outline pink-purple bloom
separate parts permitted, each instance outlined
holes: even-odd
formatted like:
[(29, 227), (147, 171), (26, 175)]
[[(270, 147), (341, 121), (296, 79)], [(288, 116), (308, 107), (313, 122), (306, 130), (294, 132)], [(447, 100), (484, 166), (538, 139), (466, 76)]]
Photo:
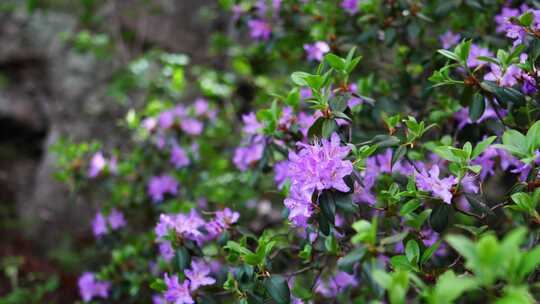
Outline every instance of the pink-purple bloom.
[(190, 293), (189, 284), (189, 280), (184, 280), (180, 285), (177, 275), (173, 275), (169, 278), (168, 274), (164, 274), (164, 281), (167, 287), (164, 296), (167, 301), (171, 303), (178, 304), (191, 304), (195, 303)]
[(97, 212), (92, 222), (92, 227), (93, 233), (96, 238), (99, 238), (107, 233), (107, 227), (106, 220), (102, 213), (101, 212)]
[(449, 30), (439, 37), (439, 39), (444, 49), (448, 49), (453, 46), (457, 44), (460, 40), (461, 38), (460, 34), (454, 33)]
[(189, 165), (190, 161), (185, 150), (180, 147), (181, 146), (174, 145), (171, 151), (171, 156), (170, 160), (173, 165), (178, 169)]
[(151, 178), (148, 184), (148, 192), (150, 196), (154, 202), (161, 202), (164, 198), (165, 194), (177, 195), (179, 185), (175, 178), (169, 175), (162, 175), (160, 176), (155, 176)]
[(290, 196), (285, 199), (284, 203), (289, 210), (289, 218), (296, 226), (303, 226), (312, 213), (311, 201), (311, 197), (314, 191), (321, 191), (327, 189), (335, 189), (346, 193), (350, 190), (349, 186), (345, 183), (344, 178), (352, 173), (352, 163), (348, 160), (343, 160), (350, 153), (350, 148), (346, 146), (341, 146), (339, 137), (335, 132), (329, 140), (324, 138), (319, 142), (312, 145), (297, 143), (301, 148), (298, 153), (292, 152), (289, 153), (288, 169), (288, 175), (291, 181), (291, 187)]
[(457, 183), (457, 179), (452, 176), (444, 178), (439, 178), (440, 170), (438, 165), (433, 165), (429, 171), (427, 172), (424, 170), (416, 175), (416, 184), (419, 190), (430, 192), (437, 197), (442, 199), (446, 204), (451, 204), (452, 194), (451, 190), (453, 186)]
[(341, 4), (341, 8), (343, 8), (348, 14), (353, 15), (357, 13), (359, 9), (359, 0), (342, 0)]
[(310, 60), (322, 61), (325, 54), (329, 52), (330, 51), (330, 47), (329, 46), (326, 42), (322, 41), (319, 41), (312, 44), (304, 44), (304, 51), (305, 49), (307, 55), (307, 59)]
[(199, 259), (200, 260), (193, 260), (191, 264), (191, 268), (185, 270), (186, 277), (190, 280), (190, 290), (193, 291), (197, 290), (199, 287), (213, 284), (217, 281), (215, 279), (209, 276), (210, 272), (210, 268), (203, 260)]
[(80, 278), (79, 276), (78, 285), (80, 294), (84, 302), (88, 302), (94, 298), (99, 297), (105, 299), (108, 297), (108, 293), (110, 288), (110, 283), (105, 281), (100, 281), (95, 278), (94, 274), (89, 272), (85, 272)]
[(125, 226), (126, 222), (123, 213), (119, 211), (116, 209), (112, 209), (107, 218), (107, 219), (112, 230), (116, 230), (121, 228)]
[(255, 19), (248, 22), (248, 26), (250, 30), (250, 35), (252, 39), (259, 40), (268, 40), (270, 37), (272, 30), (271, 24), (266, 21), (261, 19)]

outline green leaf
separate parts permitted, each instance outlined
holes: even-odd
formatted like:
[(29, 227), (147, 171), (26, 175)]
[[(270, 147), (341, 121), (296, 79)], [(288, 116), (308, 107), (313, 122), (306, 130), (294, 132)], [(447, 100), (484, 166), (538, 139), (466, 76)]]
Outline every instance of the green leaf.
[(179, 270), (182, 271), (190, 266), (191, 262), (191, 256), (188, 251), (185, 247), (181, 247), (177, 250), (176, 255), (176, 259)]
[(308, 82), (306, 80), (307, 77), (311, 75), (311, 74), (304, 72), (294, 72), (293, 74), (292, 72), (291, 78), (293, 82), (294, 83), (299, 86), (308, 86)]
[(326, 119), (323, 121), (322, 128), (322, 137), (325, 138), (329, 138), (338, 128), (338, 126), (335, 120), (333, 119)]
[(228, 241), (226, 245), (225, 244), (224, 249), (228, 249), (232, 251), (236, 252), (242, 255), (247, 255), (252, 254), (254, 253), (250, 250), (244, 247), (240, 244), (234, 241)]
[(290, 303), (290, 292), (289, 287), (286, 280), (283, 276), (279, 275), (273, 275), (269, 278), (266, 278), (263, 283), (267, 292), (272, 298), (275, 301), (279, 304), (286, 304)]
[(338, 268), (341, 270), (351, 274), (353, 273), (353, 268), (354, 264), (358, 263), (365, 255), (367, 251), (366, 247), (362, 246), (356, 248), (345, 256), (341, 257), (337, 262)]
[(392, 266), (395, 270), (397, 270), (418, 271), (418, 268), (414, 265), (410, 263), (406, 256), (402, 255), (397, 255), (399, 256), (395, 256), (390, 259), (390, 262)]
[(164, 292), (167, 288), (167, 287), (164, 281), (160, 278), (156, 278), (150, 285), (150, 288), (158, 292)]
[(325, 120), (323, 117), (319, 117), (311, 126), (308, 131), (308, 138), (312, 139), (315, 138), (320, 138), (322, 134), (322, 130), (323, 124)]
[(420, 249), (418, 243), (414, 240), (409, 240), (406, 245), (405, 249), (405, 253), (408, 260), (411, 264), (416, 265), (418, 262), (420, 254)]
[(298, 89), (296, 88), (295, 88), (290, 91), (285, 100), (285, 104), (292, 107), (297, 108), (300, 103), (300, 94)]
[(448, 304), (452, 303), (460, 297), (464, 293), (469, 290), (475, 289), (478, 285), (474, 278), (463, 276), (457, 277), (452, 270), (447, 270), (444, 274), (440, 275), (435, 286), (434, 291), (430, 300), (431, 303), (444, 304)]
[(324, 60), (333, 68), (340, 71), (344, 71), (346, 67), (346, 60), (334, 54), (330, 53), (329, 53), (324, 56)]
[(422, 264), (423, 264), (430, 260), (430, 259), (437, 250), (439, 247), (441, 243), (441, 240), (438, 240), (438, 241), (424, 251), (421, 257), (420, 262)]
[(333, 193), (329, 191), (324, 191), (320, 196), (319, 201), (319, 205), (321, 209), (321, 214), (327, 219), (329, 223), (333, 225), (335, 221), (335, 215), (336, 207), (333, 195)]
[(459, 61), (459, 59), (457, 55), (450, 51), (443, 49), (439, 49), (437, 52), (441, 54), (446, 57), (455, 61)]
[(483, 89), (491, 93), (496, 97), (498, 101), (504, 105), (508, 103), (513, 103), (519, 106), (524, 105), (526, 101), (524, 95), (520, 92), (512, 88), (506, 87), (499, 87), (496, 83), (489, 81), (483, 81), (480, 85)]
[(434, 230), (439, 233), (443, 232), (446, 228), (448, 226), (449, 218), (449, 214), (451, 209), (450, 205), (449, 205), (445, 203), (440, 203), (442, 204), (438, 204), (434, 207), (429, 219), (430, 224), (433, 229)]
[(407, 147), (404, 145), (400, 145), (394, 152), (392, 155), (391, 164), (392, 168), (395, 163), (397, 163), (407, 152)]
[(531, 25), (533, 20), (533, 15), (531, 11), (527, 11), (517, 18), (521, 26), (527, 27)]
[(472, 102), (469, 108), (469, 116), (471, 120), (471, 121), (476, 122), (483, 114), (485, 110), (485, 101), (483, 96), (477, 93), (476, 93), (473, 98)]
[(418, 199), (414, 199), (410, 200), (402, 206), (399, 213), (402, 216), (406, 215), (412, 212), (421, 206), (421, 201)]
[(461, 255), (467, 259), (474, 259), (475, 255), (476, 255), (476, 251), (474, 243), (465, 237), (458, 235), (448, 235), (446, 238), (447, 243), (455, 250)]
[(459, 58), (462, 63), (465, 63), (467, 60), (469, 55), (470, 49), (472, 42), (472, 40), (466, 40), (468, 41), (464, 41), (457, 45), (454, 50), (455, 55)]
[(533, 154), (535, 150), (536, 150), (540, 148), (540, 120), (536, 122), (529, 128), (529, 129), (526, 135), (526, 144), (529, 154)]
[(471, 158), (471, 159), (475, 159), (477, 157), (489, 147), (497, 137), (496, 136), (492, 136), (483, 140), (476, 145), (472, 153)]

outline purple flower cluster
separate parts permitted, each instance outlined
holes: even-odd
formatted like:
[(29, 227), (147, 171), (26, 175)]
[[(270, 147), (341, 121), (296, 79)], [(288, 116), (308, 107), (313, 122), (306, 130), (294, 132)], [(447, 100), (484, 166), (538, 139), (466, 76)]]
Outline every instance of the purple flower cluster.
[(315, 290), (318, 293), (327, 298), (335, 298), (339, 293), (343, 292), (345, 288), (350, 287), (354, 287), (358, 285), (358, 281), (356, 279), (354, 275), (341, 271), (331, 277), (326, 280), (319, 278), (316, 283)]
[(348, 14), (353, 15), (357, 13), (359, 9), (359, 0), (342, 0), (341, 4), (341, 8), (343, 8)]
[(438, 165), (433, 165), (429, 171), (427, 171), (424, 169), (416, 175), (416, 184), (419, 190), (430, 192), (437, 197), (443, 200), (446, 204), (451, 204), (452, 194), (451, 190), (453, 186), (457, 184), (457, 178), (452, 176), (444, 178), (439, 178), (440, 170)]
[(350, 153), (350, 148), (345, 146), (341, 146), (339, 137), (335, 132), (329, 140), (323, 139), (319, 142), (312, 145), (308, 145), (303, 143), (297, 143), (301, 148), (298, 153), (290, 152), (287, 164), (287, 175), (291, 182), (290, 195), (284, 200), (284, 204), (290, 211), (289, 218), (295, 226), (305, 226), (312, 213), (312, 204), (311, 199), (314, 192), (329, 189), (335, 189), (343, 192), (347, 192), (351, 189), (345, 184), (344, 177), (351, 174), (353, 169), (352, 164), (349, 160), (343, 160)]
[(92, 222), (92, 227), (93, 233), (96, 238), (99, 238), (108, 233), (107, 222), (109, 225), (111, 230), (117, 230), (125, 226), (126, 222), (123, 213), (122, 213), (116, 209), (113, 209), (106, 218), (105, 218), (101, 212), (97, 212)]
[(439, 37), (439, 39), (444, 49), (448, 49), (453, 46), (457, 44), (460, 40), (461, 38), (460, 34), (453, 33), (453, 32), (449, 30)]
[(532, 30), (536, 31), (540, 30), (540, 10), (531, 10), (525, 3), (518, 8), (503, 7), (500, 13), (495, 17), (495, 21), (497, 25), (496, 31), (502, 33), (500, 32), (505, 32), (506, 36), (514, 40), (513, 45), (515, 46), (520, 44), (524, 42), (527, 35), (526, 29), (520, 25), (512, 23), (511, 18), (515, 18), (527, 12), (532, 13), (533, 19), (531, 26)]
[(270, 23), (264, 20), (260, 19), (255, 19), (248, 22), (248, 26), (250, 30), (250, 35), (252, 39), (257, 40), (267, 40), (269, 39), (272, 32), (272, 28)]
[(173, 177), (169, 175), (163, 175), (157, 176), (152, 177), (148, 183), (148, 192), (151, 198), (155, 202), (161, 202), (164, 198), (165, 194), (176, 195), (178, 192), (179, 184), (177, 180)]
[(160, 251), (165, 260), (169, 260), (170, 253), (172, 249), (170, 243), (164, 238), (172, 232), (177, 236), (185, 240), (195, 241), (198, 244), (214, 239), (221, 234), (224, 230), (228, 229), (239, 220), (239, 213), (231, 211), (228, 207), (223, 210), (217, 211), (214, 218), (207, 222), (199, 215), (195, 209), (192, 209), (189, 214), (161, 214), (159, 221), (155, 228), (157, 240), (160, 244)]
[[(489, 147), (478, 157), (472, 161), (473, 164), (481, 166), (480, 179), (484, 180), (488, 177), (494, 175), (498, 164), (499, 169), (515, 174), (519, 174), (519, 178), (521, 181), (525, 181), (529, 174), (532, 168), (532, 166), (523, 162), (503, 149), (493, 147)], [(537, 165), (540, 161), (540, 154), (537, 152), (538, 157), (536, 159)]]
[(180, 283), (177, 275), (168, 276), (170, 275), (164, 273), (164, 281), (167, 287), (163, 298), (169, 303), (180, 304), (190, 304), (195, 303), (192, 296), (192, 293), (201, 287), (214, 284), (216, 280), (209, 276), (210, 272), (210, 268), (205, 261), (200, 259), (198, 260), (193, 260), (191, 264), (191, 268), (185, 270), (186, 279), (181, 283)]
[(110, 288), (111, 283), (104, 281), (99, 281), (95, 278), (94, 274), (89, 272), (85, 272), (78, 280), (78, 285), (80, 294), (84, 302), (88, 302), (94, 298), (99, 297), (106, 299), (108, 297), (108, 293)]
[(322, 41), (319, 41), (312, 44), (304, 44), (304, 51), (305, 49), (307, 55), (307, 59), (311, 61), (312, 60), (319, 61), (319, 62), (323, 60), (323, 56), (330, 51), (330, 47), (329, 46), (326, 42)]
[(106, 159), (101, 151), (99, 151), (93, 155), (90, 161), (89, 167), (87, 175), (90, 178), (94, 178), (98, 176), (102, 172), (107, 168), (111, 173), (115, 173), (117, 169), (117, 160), (113, 157), (109, 160)]
[(243, 140), (244, 144), (236, 148), (233, 158), (233, 162), (238, 169), (242, 171), (245, 171), (256, 164), (262, 157), (264, 152), (265, 146), (264, 137), (257, 132), (264, 126), (258, 122), (254, 113), (249, 113), (242, 116), (244, 124), (243, 130), (244, 136)]

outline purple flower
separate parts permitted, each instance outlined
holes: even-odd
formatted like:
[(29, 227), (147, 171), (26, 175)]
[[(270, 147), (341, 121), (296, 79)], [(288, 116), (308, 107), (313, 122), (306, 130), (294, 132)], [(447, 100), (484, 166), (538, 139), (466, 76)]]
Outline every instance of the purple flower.
[(165, 261), (169, 262), (174, 258), (175, 254), (174, 250), (170, 242), (169, 241), (165, 241), (159, 244), (159, 251), (161, 256)]
[(453, 186), (457, 183), (457, 179), (452, 176), (446, 178), (440, 179), (439, 176), (440, 171), (439, 166), (435, 165), (427, 172), (424, 170), (416, 175), (416, 183), (419, 190), (430, 192), (441, 199), (448, 204), (451, 204), (452, 195), (451, 190)]
[(164, 195), (168, 193), (173, 195), (177, 194), (179, 185), (175, 178), (171, 176), (167, 175), (163, 175), (161, 176), (155, 176), (151, 178), (148, 184), (148, 192), (150, 196), (154, 202), (160, 202), (164, 199)]
[(107, 229), (106, 220), (102, 213), (101, 212), (97, 212), (92, 222), (92, 227), (93, 233), (96, 238), (99, 238), (107, 233)]
[(496, 28), (496, 32), (500, 33), (502, 32), (506, 32), (509, 27), (512, 26), (511, 22), (508, 20), (512, 17), (517, 17), (520, 15), (520, 11), (517, 9), (515, 9), (507, 7), (503, 7), (500, 13), (501, 14), (496, 15), (494, 19), (496, 24), (497, 24)]
[(100, 297), (106, 299), (108, 296), (108, 292), (110, 287), (110, 283), (105, 281), (100, 281), (96, 280), (94, 274), (89, 272), (85, 272), (78, 280), (78, 285), (80, 294), (84, 302), (88, 302), (95, 297)]
[(242, 116), (242, 120), (244, 124), (243, 131), (246, 134), (248, 134), (252, 135), (257, 133), (257, 131), (263, 127), (263, 125), (257, 121), (257, 119), (255, 113), (251, 112)]
[(466, 174), (461, 180), (461, 185), (463, 188), (465, 192), (472, 193), (478, 193), (479, 189), (478, 181), (476, 177), (470, 174)]
[(199, 216), (195, 209), (192, 209), (188, 215), (182, 214), (178, 214), (174, 219), (174, 228), (178, 236), (187, 239), (199, 242), (205, 238), (199, 229), (205, 225), (205, 221)]
[(157, 119), (153, 117), (148, 117), (150, 118), (145, 118), (141, 123), (142, 128), (146, 129), (148, 132), (152, 132), (156, 127), (157, 125)]
[(174, 146), (171, 151), (171, 156), (170, 160), (173, 165), (178, 169), (189, 165), (190, 161), (188, 157), (186, 152), (180, 146), (174, 145)]
[(349, 286), (357, 286), (358, 282), (354, 275), (349, 274), (345, 272), (340, 271), (326, 281), (326, 282), (319, 278), (316, 284), (315, 291), (323, 296), (327, 298), (333, 298), (339, 293)]
[(106, 167), (107, 163), (107, 161), (103, 155), (101, 151), (96, 153), (95, 153), (92, 157), (90, 161), (90, 167), (88, 173), (88, 177), (90, 178), (94, 178), (100, 174), (102, 170)]
[(358, 11), (358, 0), (343, 0), (341, 3), (341, 8), (342, 8), (349, 13), (347, 14), (353, 15), (357, 13)]
[(301, 148), (298, 153), (290, 152), (287, 170), (291, 183), (290, 196), (284, 200), (284, 204), (290, 210), (289, 219), (297, 226), (303, 226), (312, 213), (311, 196), (315, 190), (335, 189), (343, 192), (347, 192), (351, 189), (344, 183), (344, 177), (352, 174), (352, 163), (348, 160), (343, 160), (350, 153), (350, 148), (345, 146), (341, 146), (339, 136), (335, 133), (333, 133), (330, 140), (324, 139), (319, 143), (312, 145), (297, 143)]
[(193, 260), (191, 264), (191, 269), (185, 269), (185, 273), (190, 282), (190, 290), (193, 291), (197, 290), (199, 287), (213, 284), (217, 281), (215, 279), (209, 276), (210, 269), (203, 260)]
[(125, 226), (126, 222), (123, 213), (122, 213), (116, 209), (112, 209), (107, 219), (110, 225), (112, 230), (116, 230)]
[(163, 297), (159, 295), (153, 295), (152, 298), (152, 303), (155, 304), (167, 304), (167, 302), (164, 297)]
[(175, 121), (175, 116), (173, 112), (173, 111), (168, 110), (161, 113), (158, 118), (158, 123), (160, 128), (164, 130), (171, 128), (174, 125)]
[(491, 57), (494, 55), (487, 48), (483, 48), (475, 44), (471, 44), (469, 55), (467, 59), (467, 66), (471, 68), (475, 67), (479, 65), (484, 64), (484, 62), (478, 60), (477, 58), (481, 56), (487, 57)]
[(238, 221), (240, 214), (237, 212), (233, 212), (230, 208), (226, 208), (221, 211), (217, 211), (215, 215), (215, 220), (219, 223), (222, 228), (226, 229), (230, 227), (230, 226)]
[(518, 81), (521, 77), (522, 71), (519, 67), (513, 64), (509, 66), (503, 74), (499, 66), (494, 64), (490, 64), (491, 72), (485, 75), (483, 79), (497, 82), (499, 85), (509, 87), (516, 85)]
[(439, 39), (444, 49), (448, 49), (459, 42), (461, 38), (460, 34), (456, 34), (449, 30), (439, 37)]
[(199, 135), (202, 133), (203, 127), (203, 123), (193, 118), (183, 118), (180, 124), (182, 130), (186, 133), (190, 135)]
[(256, 142), (246, 147), (239, 147), (235, 150), (234, 155), (233, 161), (237, 168), (242, 171), (246, 171), (247, 169), (255, 164), (262, 158), (265, 146), (264, 143), (258, 143)]
[(274, 178), (276, 184), (279, 190), (280, 189), (281, 190), (286, 181), (288, 177), (288, 166), (289, 166), (287, 161), (280, 161), (275, 163), (274, 168), (275, 175)]
[(164, 280), (167, 287), (165, 294), (165, 299), (169, 302), (176, 304), (191, 304), (195, 303), (191, 296), (189, 289), (189, 281), (185, 280), (182, 284), (179, 283), (177, 274), (172, 276), (173, 277), (169, 277), (168, 274), (164, 274)]
[(174, 228), (175, 225), (173, 216), (165, 214), (161, 214), (157, 225), (156, 226), (154, 231), (155, 231), (158, 241), (160, 240), (168, 234), (170, 230)]
[(525, 73), (522, 73), (521, 75), (523, 82), (522, 89), (523, 93), (528, 94), (534, 94), (538, 91), (535, 78), (534, 78), (529, 75)]
[(329, 46), (326, 42), (322, 41), (319, 41), (312, 44), (304, 44), (304, 50), (306, 51), (307, 55), (307, 59), (310, 60), (322, 61), (323, 59), (324, 54), (328, 53), (330, 51), (330, 47)]
[(198, 98), (194, 103), (195, 114), (199, 116), (205, 114), (209, 109), (208, 101), (202, 98)]
[(272, 27), (271, 26), (267, 21), (259, 19), (254, 19), (256, 20), (251, 20), (248, 22), (248, 26), (250, 30), (250, 35), (252, 39), (259, 40), (268, 40), (270, 36), (272, 31)]

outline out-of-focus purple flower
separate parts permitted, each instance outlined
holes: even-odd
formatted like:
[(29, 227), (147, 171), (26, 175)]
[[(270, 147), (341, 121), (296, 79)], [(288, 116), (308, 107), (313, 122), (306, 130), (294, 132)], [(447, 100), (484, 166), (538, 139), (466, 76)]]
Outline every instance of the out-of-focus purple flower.
[(275, 163), (274, 168), (275, 176), (274, 174), (274, 179), (276, 184), (278, 188), (280, 191), (287, 180), (288, 176), (288, 165), (287, 161), (280, 161)]
[(359, 9), (359, 5), (358, 0), (343, 0), (341, 3), (341, 8), (343, 8), (348, 14), (353, 15), (357, 13)]
[(225, 209), (216, 212), (215, 216), (215, 220), (220, 224), (222, 228), (226, 229), (238, 221), (240, 214), (237, 212), (233, 211), (229, 208), (225, 208)]
[(199, 135), (202, 133), (203, 127), (203, 123), (196, 119), (192, 118), (183, 118), (180, 124), (182, 130), (186, 133), (190, 135)]
[(257, 119), (255, 113), (251, 112), (242, 116), (242, 120), (244, 124), (243, 129), (242, 129), (245, 134), (247, 134), (251, 135), (256, 134), (259, 129), (263, 127), (263, 125), (257, 121)]
[(507, 7), (503, 7), (501, 11), (498, 15), (496, 15), (494, 19), (497, 25), (496, 28), (496, 32), (500, 33), (505, 32), (507, 31), (508, 27), (512, 25), (510, 21), (508, 20), (512, 17), (517, 17), (520, 15), (520, 11), (517, 9)]
[(460, 40), (461, 38), (460, 34), (454, 33), (449, 30), (439, 37), (439, 39), (444, 49), (448, 49), (453, 46), (457, 44)]
[(298, 127), (299, 125), (299, 130), (302, 134), (304, 137), (304, 139), (307, 139), (309, 129), (312, 125), (314, 123), (315, 119), (312, 115), (307, 114), (304, 112), (300, 112), (297, 117)]
[(152, 132), (156, 127), (158, 122), (156, 118), (152, 117), (148, 117), (150, 118), (145, 118), (141, 123), (142, 128), (146, 129), (148, 132)]
[(159, 241), (168, 234), (170, 230), (174, 228), (175, 225), (173, 216), (165, 214), (161, 214), (158, 223), (155, 228), (155, 232), (157, 237), (158, 242)]
[(250, 30), (250, 35), (252, 39), (259, 40), (268, 40), (270, 37), (272, 30), (271, 24), (266, 21), (261, 19), (255, 19), (248, 22), (248, 26)]
[(172, 260), (174, 258), (175, 254), (174, 250), (170, 242), (168, 241), (164, 241), (159, 244), (159, 251), (161, 256), (164, 260), (168, 262)]
[(96, 153), (92, 156), (92, 157), (90, 161), (90, 167), (88, 173), (88, 177), (90, 178), (94, 178), (99, 175), (106, 166), (107, 165), (107, 161), (103, 155), (101, 151)]
[(92, 222), (92, 227), (93, 233), (96, 238), (99, 238), (107, 233), (107, 229), (106, 220), (102, 213), (101, 212), (97, 212)]
[(240, 171), (245, 171), (256, 163), (262, 158), (265, 146), (264, 143), (255, 142), (249, 146), (243, 147), (238, 147), (234, 153), (233, 162)]
[(491, 72), (485, 75), (483, 79), (497, 82), (499, 85), (509, 87), (513, 86), (517, 83), (519, 78), (521, 78), (522, 70), (517, 66), (513, 64), (509, 66), (503, 74), (499, 66), (494, 64), (490, 64)]
[(311, 201), (311, 194), (307, 191), (301, 191), (299, 186), (291, 187), (291, 188), (289, 197), (285, 198), (284, 204), (289, 210), (289, 214), (288, 218), (295, 226), (300, 227), (305, 227), (309, 218), (310, 218), (313, 212), (313, 209)]
[(291, 125), (296, 119), (294, 115), (294, 111), (291, 107), (287, 106), (282, 109), (280, 117), (278, 121), (278, 124), (280, 128), (285, 129), (289, 129)]
[(209, 276), (210, 269), (206, 263), (202, 260), (193, 260), (191, 264), (191, 268), (185, 270), (186, 277), (190, 280), (190, 290), (193, 291), (197, 290), (199, 287), (213, 284), (217, 281), (215, 279)]
[(119, 211), (116, 209), (112, 209), (110, 213), (109, 214), (107, 219), (110, 225), (112, 230), (116, 230), (125, 226), (126, 222), (123, 213)]
[(452, 176), (446, 178), (440, 179), (439, 176), (440, 171), (439, 166), (435, 165), (427, 172), (424, 170), (416, 175), (416, 183), (419, 190), (430, 192), (441, 199), (448, 204), (451, 204), (452, 195), (451, 188), (457, 183), (457, 179)]
[(301, 100), (304, 100), (308, 98), (312, 97), (312, 93), (311, 88), (307, 87), (301, 87), (299, 91)]
[(312, 44), (304, 44), (304, 51), (305, 49), (307, 55), (307, 59), (310, 60), (322, 61), (325, 54), (329, 52), (330, 51), (330, 47), (329, 46), (326, 42), (322, 41), (319, 41)]
[(160, 295), (153, 295), (152, 298), (152, 303), (155, 304), (167, 304), (167, 302), (164, 297), (163, 297)]
[(463, 188), (465, 192), (472, 193), (478, 193), (479, 189), (479, 185), (478, 182), (477, 177), (472, 175), (473, 174), (466, 174), (461, 180), (461, 185)]
[(481, 47), (473, 43), (474, 44), (471, 44), (469, 55), (467, 59), (467, 66), (471, 68), (473, 68), (479, 65), (484, 64), (486, 63), (477, 59), (477, 58), (481, 56), (488, 57), (492, 57), (493, 55), (489, 50), (489, 49)]
[[(467, 125), (473, 123), (470, 117), (469, 112), (469, 108), (462, 108), (454, 114), (454, 117), (458, 123), (457, 129), (459, 130), (463, 129)], [(497, 115), (494, 109), (487, 103), (485, 109), (481, 117), (477, 119), (476, 123), (480, 123), (489, 119), (496, 119)], [(501, 115), (504, 116), (506, 115), (506, 111), (501, 109), (500, 112)]]
[(175, 116), (173, 112), (174, 111), (168, 110), (168, 111), (161, 112), (158, 118), (158, 123), (160, 128), (164, 130), (171, 128), (174, 125), (175, 121)]
[(189, 281), (185, 280), (181, 285), (178, 280), (178, 276), (176, 275), (169, 277), (168, 274), (164, 274), (164, 281), (167, 287), (167, 289), (164, 296), (167, 301), (176, 304), (191, 304), (195, 303), (191, 296), (189, 286)]
[(177, 236), (187, 239), (199, 242), (205, 238), (200, 230), (201, 227), (205, 226), (205, 222), (198, 214), (195, 209), (192, 209), (188, 215), (183, 214), (179, 214), (175, 216), (174, 221), (174, 228), (176, 232)]
[(522, 89), (523, 93), (528, 94), (534, 94), (538, 91), (536, 82), (535, 78), (534, 78), (528, 74), (524, 73), (521, 74), (521, 75), (523, 82)]
[(105, 281), (100, 281), (96, 280), (94, 274), (89, 272), (85, 272), (80, 278), (79, 276), (78, 285), (80, 294), (84, 302), (88, 302), (96, 297), (100, 297), (104, 299), (108, 298), (108, 292), (110, 287), (110, 283)]
[(148, 192), (150, 196), (154, 202), (161, 202), (164, 198), (164, 194), (169, 194), (176, 195), (178, 191), (178, 187), (179, 185), (175, 178), (171, 176), (167, 175), (163, 175), (159, 176), (155, 176), (151, 178), (148, 184)]
[(170, 160), (173, 165), (178, 169), (189, 165), (190, 161), (188, 157), (186, 152), (180, 146), (174, 145), (171, 151), (171, 156)]
[(323, 296), (327, 298), (331, 298), (335, 297), (338, 293), (343, 291), (346, 288), (350, 286), (357, 286), (358, 282), (354, 276), (345, 272), (340, 271), (326, 281), (319, 278), (316, 284), (315, 291)]
[(207, 100), (202, 98), (198, 98), (194, 103), (194, 107), (195, 113), (196, 115), (200, 116), (207, 113), (209, 109), (209, 105)]

